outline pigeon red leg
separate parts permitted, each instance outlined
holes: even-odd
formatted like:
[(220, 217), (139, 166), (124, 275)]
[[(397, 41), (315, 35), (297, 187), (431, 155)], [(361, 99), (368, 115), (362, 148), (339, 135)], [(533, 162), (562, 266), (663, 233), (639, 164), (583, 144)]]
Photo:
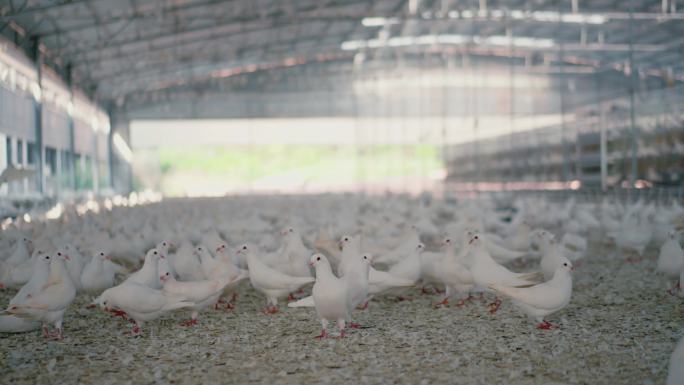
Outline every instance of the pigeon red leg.
[(111, 310), (110, 313), (114, 316), (116, 317), (120, 317), (125, 320), (128, 320), (127, 313), (123, 311), (119, 310)]
[(538, 324), (537, 324), (536, 328), (542, 330), (549, 330), (553, 329), (558, 328), (558, 325), (555, 325), (545, 320), (544, 321)]
[(327, 332), (325, 329), (323, 329), (320, 335), (313, 337), (316, 339), (323, 339), (328, 337)]
[(681, 288), (681, 285), (680, 280), (678, 280), (674, 287), (668, 290), (667, 292), (671, 295), (675, 295), (676, 291), (676, 290)]
[(349, 325), (350, 328), (355, 329), (360, 329), (363, 327), (360, 324), (352, 322), (350, 322)]
[(181, 326), (190, 327), (194, 326), (198, 324), (198, 320), (196, 319), (191, 319), (186, 321), (185, 321), (180, 324)]
[(494, 302), (490, 303), (489, 308), (491, 309), (489, 310), (490, 314), (492, 314), (496, 313), (499, 309), (501, 305), (502, 301), (497, 297), (496, 297)]
[(438, 308), (442, 306), (447, 307), (448, 307), (449, 303), (449, 299), (448, 298), (444, 298), (443, 300), (435, 304), (435, 308)]

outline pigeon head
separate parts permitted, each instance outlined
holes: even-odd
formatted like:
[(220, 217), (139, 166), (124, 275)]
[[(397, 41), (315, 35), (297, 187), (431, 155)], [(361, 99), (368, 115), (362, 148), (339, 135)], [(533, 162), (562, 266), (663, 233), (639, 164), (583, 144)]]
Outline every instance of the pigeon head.
[(64, 261), (70, 261), (70, 259), (71, 259), (69, 255), (63, 252), (57, 252), (57, 257)]
[(452, 241), (450, 237), (445, 237), (441, 243), (441, 246), (446, 247), (450, 246), (452, 245)]
[(247, 255), (247, 254), (250, 250), (250, 248), (245, 244), (241, 246), (240, 246), (237, 251), (236, 253), (242, 255)]
[(289, 227), (282, 230), (281, 233), (282, 236), (286, 236), (290, 235), (295, 234), (295, 230), (293, 227)]
[(425, 247), (426, 246), (422, 243), (418, 243), (417, 247), (416, 245), (416, 250), (417, 252), (421, 252), (424, 251)]
[(575, 269), (570, 260), (564, 257), (561, 257), (561, 260), (558, 266), (557, 270), (561, 270), (570, 273), (575, 271)]
[(318, 266), (328, 264), (328, 262), (326, 258), (321, 254), (315, 254), (310, 257), (309, 264), (309, 266), (315, 268)]
[(104, 261), (105, 260), (110, 260), (112, 259), (111, 255), (106, 254), (102, 251), (97, 254), (97, 257)]
[(162, 283), (164, 283), (170, 279), (171, 277), (171, 273), (168, 271), (162, 271), (159, 278)]
[(148, 251), (146, 255), (146, 259), (149, 258), (153, 260), (165, 259), (163, 255), (158, 249), (154, 248)]
[(370, 265), (372, 263), (373, 257), (371, 254), (363, 254), (361, 257), (362, 263)]
[(481, 243), (481, 237), (477, 234), (473, 236), (472, 236), (469, 241), (469, 245), (476, 246), (480, 245)]
[(353, 240), (352, 236), (348, 235), (343, 235), (340, 240), (339, 243), (339, 247), (341, 250), (345, 248), (344, 247), (350, 244)]

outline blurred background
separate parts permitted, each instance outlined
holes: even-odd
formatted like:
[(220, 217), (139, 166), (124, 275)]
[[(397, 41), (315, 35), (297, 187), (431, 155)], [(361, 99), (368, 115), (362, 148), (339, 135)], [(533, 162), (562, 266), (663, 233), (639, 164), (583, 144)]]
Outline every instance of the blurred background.
[(80, 196), (125, 194), (134, 191), (156, 191), (168, 196), (213, 196), (236, 193), (315, 193), (331, 191), (383, 192), (541, 190), (581, 190), (647, 189), (681, 195), (684, 172), (684, 8), (681, 0), (289, 0), (0, 0), (0, 169), (4, 169), (0, 194), (7, 199), (67, 199)]

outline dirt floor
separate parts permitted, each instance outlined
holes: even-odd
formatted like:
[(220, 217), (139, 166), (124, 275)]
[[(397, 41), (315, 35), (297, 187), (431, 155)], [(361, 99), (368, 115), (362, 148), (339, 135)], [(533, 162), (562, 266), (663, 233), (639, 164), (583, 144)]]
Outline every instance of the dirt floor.
[[(209, 311), (201, 314), (199, 326), (188, 328), (177, 325), (189, 315), (182, 311), (146, 325), (144, 337), (132, 338), (122, 334), (129, 328), (125, 322), (97, 310), (84, 309), (88, 299), (81, 295), (65, 316), (65, 339), (60, 342), (45, 342), (38, 332), (0, 336), (0, 382), (5, 384), (90, 383), (293, 383), (507, 384), (662, 384), (666, 377), (669, 357), (682, 333), (682, 301), (667, 294), (664, 280), (654, 273), (655, 260), (651, 259), (629, 264), (613, 250), (593, 240), (587, 257), (575, 274), (573, 299), (568, 307), (549, 319), (562, 327), (549, 331), (539, 330), (506, 300), (498, 313), (490, 315), (484, 302), (476, 301), (465, 307), (433, 308), (438, 297), (412, 292), (414, 300), (399, 302), (389, 297), (374, 300), (367, 311), (358, 313), (356, 320), (366, 328), (350, 331), (346, 339), (315, 340), (320, 325), (313, 309), (292, 309), (282, 306), (280, 313), (271, 316), (260, 313), (263, 299), (245, 283), (234, 311)], [(13, 293), (0, 293), (0, 303), (6, 304)], [(653, 249), (648, 255), (653, 258), (658, 252)]]

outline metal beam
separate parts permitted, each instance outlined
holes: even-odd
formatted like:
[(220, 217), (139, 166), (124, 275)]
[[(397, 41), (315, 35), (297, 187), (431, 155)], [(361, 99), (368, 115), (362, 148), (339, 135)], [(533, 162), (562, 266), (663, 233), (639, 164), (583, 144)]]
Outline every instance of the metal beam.
[[(239, 59), (246, 52), (253, 52), (259, 49), (267, 49), (273, 46), (278, 46), (282, 44), (294, 44), (302, 42), (316, 41), (327, 38), (336, 37), (336, 34), (324, 34), (322, 35), (313, 35), (302, 37), (295, 37), (285, 42), (268, 39), (267, 42), (256, 46), (232, 47), (228, 41), (228, 45), (223, 45), (201, 46), (196, 49), (185, 51), (178, 53), (173, 53), (171, 58), (165, 57), (152, 61), (146, 63), (142, 66), (137, 66), (132, 63), (128, 66), (118, 67), (116, 71), (112, 72), (107, 71), (90, 73), (91, 77), (98, 82), (114, 79), (118, 77), (124, 77), (129, 78), (133, 75), (137, 75), (151, 69), (155, 72), (168, 72), (173, 68), (173, 64), (178, 64), (180, 57), (191, 57), (192, 61), (188, 63), (182, 63), (182, 67), (188, 67), (218, 63), (224, 60)], [(201, 61), (205, 59), (213, 59), (208, 62)], [(239, 55), (229, 55), (235, 52)], [(132, 69), (136, 73), (131, 73)]]
[(56, 1), (48, 5), (43, 5), (31, 7), (24, 7), (18, 10), (1, 15), (0, 16), (0, 20), (13, 18), (19, 16), (25, 16), (30, 15), (35, 13), (46, 12), (67, 6), (98, 1), (105, 1), (103, 0), (63, 0), (59, 1)]
[[(103, 47), (99, 44), (86, 46), (75, 50), (59, 50), (60, 55), (75, 57), (85, 54), (91, 53), (95, 50), (101, 52), (109, 49), (118, 48), (143, 42), (151, 44), (156, 40), (172, 37), (177, 38), (186, 34), (210, 31), (215, 29), (232, 25), (264, 20), (264, 16), (259, 14), (253, 14), (255, 15), (241, 16), (222, 21), (218, 24), (206, 25), (176, 30), (169, 30), (144, 36), (135, 36), (117, 41), (107, 41)], [(331, 19), (336, 20), (340, 18), (334, 14), (328, 16), (320, 15), (315, 5), (306, 10), (299, 11), (296, 18), (293, 19), (279, 9), (269, 12), (266, 16), (268, 21), (285, 25), (296, 25), (298, 21)], [(354, 0), (350, 3), (345, 3), (334, 7), (347, 7), (356, 3), (367, 3), (367, 0)], [(359, 14), (356, 19), (359, 20), (364, 16)], [(301, 13), (308, 12), (308, 14)]]
[[(283, 68), (299, 64), (291, 64), (287, 61), (296, 62), (299, 60), (303, 62), (309, 62), (317, 60), (316, 58), (319, 54), (291, 54), (282, 58), (278, 58), (274, 60), (256, 60), (253, 62), (245, 62), (230, 66), (228, 65), (222, 68), (217, 68), (209, 69), (202, 73), (193, 73), (194, 66), (190, 65), (185, 67), (178, 68), (175, 73), (172, 73), (167, 76), (159, 76), (164, 72), (156, 71), (149, 71), (147, 76), (143, 76), (124, 81), (125, 77), (121, 74), (121, 80), (119, 90), (123, 89), (123, 93), (115, 92), (110, 95), (114, 97), (126, 96), (130, 93), (143, 89), (167, 88), (167, 84), (174, 84), (182, 82), (195, 83), (221, 77), (213, 75), (221, 71), (232, 72), (236, 74), (255, 72), (261, 70)], [(347, 59), (351, 59), (352, 54), (336, 52), (334, 57), (338, 60)], [(260, 51), (263, 47), (254, 47), (252, 51)], [(133, 87), (125, 88), (129, 84), (133, 85)], [(235, 76), (231, 74), (224, 77), (228, 77)], [(103, 93), (102, 97), (109, 96)], [(260, 62), (263, 68), (259, 69), (260, 63)]]
[(309, 63), (319, 63), (337, 61), (346, 61), (352, 58), (353, 54), (346, 52), (333, 52), (326, 54), (305, 55), (297, 56), (286, 56), (270, 61), (257, 64), (247, 64), (242, 66), (225, 69), (223, 74), (205, 74), (177, 81), (165, 82), (160, 82), (152, 85), (148, 84), (142, 89), (134, 89), (128, 90), (127, 94), (123, 95), (127, 101), (140, 94), (152, 94), (156, 92), (162, 91), (166, 92), (171, 89), (190, 85), (195, 86), (204, 82), (208, 82), (216, 83), (231, 77), (264, 71), (288, 68)]
[[(163, 5), (160, 7), (155, 3), (147, 3), (139, 5), (137, 9), (129, 9), (118, 15), (112, 15), (98, 22), (87, 22), (66, 27), (56, 28), (39, 32), (37, 36), (45, 37), (55, 35), (59, 35), (82, 31), (88, 29), (101, 27), (117, 23), (121, 21), (127, 21), (131, 20), (136, 21), (158, 17), (159, 13), (174, 13), (199, 7), (211, 7), (217, 5), (222, 5), (227, 2), (235, 2), (235, 0), (208, 0), (196, 2), (186, 3), (178, 5), (168, 6)], [(211, 11), (206, 15), (216, 17)], [(144, 10), (139, 9), (142, 6), (146, 6)]]

